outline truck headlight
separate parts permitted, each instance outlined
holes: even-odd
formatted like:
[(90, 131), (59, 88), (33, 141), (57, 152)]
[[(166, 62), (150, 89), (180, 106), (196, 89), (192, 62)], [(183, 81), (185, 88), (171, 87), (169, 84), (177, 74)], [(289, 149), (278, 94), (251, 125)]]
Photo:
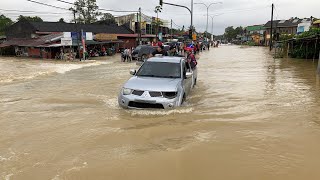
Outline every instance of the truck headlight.
[(123, 91), (123, 95), (130, 95), (132, 92), (132, 90), (127, 88), (123, 88), (122, 93)]
[(178, 93), (176, 92), (162, 92), (163, 96), (164, 97), (168, 99), (172, 99), (176, 98)]

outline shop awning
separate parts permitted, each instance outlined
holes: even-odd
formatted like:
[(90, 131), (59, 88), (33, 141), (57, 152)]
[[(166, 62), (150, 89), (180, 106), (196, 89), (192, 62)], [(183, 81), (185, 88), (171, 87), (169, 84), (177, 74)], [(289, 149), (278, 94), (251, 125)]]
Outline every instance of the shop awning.
[(1, 45), (0, 43), (0, 48), (9, 47), (12, 45), (8, 44), (2, 43)]
[(121, 40), (115, 40), (113, 41), (86, 41), (86, 45), (95, 45), (104, 44), (119, 43), (123, 43), (123, 41)]

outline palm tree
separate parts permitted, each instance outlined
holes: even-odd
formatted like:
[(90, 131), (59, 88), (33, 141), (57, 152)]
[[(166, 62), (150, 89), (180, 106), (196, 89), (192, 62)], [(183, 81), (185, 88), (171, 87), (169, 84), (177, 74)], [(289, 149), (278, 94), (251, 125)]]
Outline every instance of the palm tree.
[(156, 34), (156, 38), (157, 36), (156, 41), (158, 40), (159, 27), (160, 21), (159, 23), (158, 13), (162, 11), (162, 7), (160, 6), (156, 6), (155, 9), (155, 11), (153, 12), (157, 13), (156, 26), (157, 24)]

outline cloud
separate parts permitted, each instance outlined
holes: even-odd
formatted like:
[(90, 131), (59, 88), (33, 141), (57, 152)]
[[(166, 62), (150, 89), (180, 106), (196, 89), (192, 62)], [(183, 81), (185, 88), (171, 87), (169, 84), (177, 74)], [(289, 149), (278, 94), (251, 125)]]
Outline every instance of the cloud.
[[(302, 1), (294, 0), (213, 0), (194, 0), (195, 3), (202, 3), (209, 4), (213, 2), (221, 1), (224, 4), (213, 5), (210, 9), (209, 14), (213, 15), (219, 13), (223, 13), (223, 15), (214, 18), (214, 28), (213, 30), (214, 34), (222, 34), (227, 26), (244, 26), (256, 24), (264, 24), (270, 19), (271, 9), (271, 4), (275, 2), (275, 18), (282, 19), (287, 19), (291, 17), (308, 17), (313, 16), (320, 17), (319, 10), (320, 4), (320, 0), (306, 0)], [(25, 0), (1, 0), (1, 9), (5, 9), (24, 10), (42, 12), (40, 13), (28, 13), (30, 14), (21, 13), (25, 15), (37, 15), (48, 21), (56, 21), (62, 17), (68, 21), (72, 20), (72, 14), (69, 12), (32, 3)], [(100, 8), (119, 10), (137, 10), (140, 6), (144, 14), (151, 16), (155, 16), (154, 7), (159, 4), (159, 0), (96, 0)], [(186, 27), (190, 26), (190, 14), (186, 9), (164, 5), (162, 13), (160, 13), (158, 17), (169, 20), (172, 19), (177, 25)], [(197, 30), (202, 31), (206, 30), (206, 8), (202, 5), (194, 5), (194, 24)], [(38, 0), (38, 1), (66, 8), (70, 8), (70, 5), (53, 0)], [(163, 0), (166, 2), (175, 3), (191, 7), (191, 0)], [(16, 19), (20, 13), (14, 12), (7, 12), (0, 9), (0, 14), (4, 14), (14, 19)], [(210, 17), (209, 20), (208, 31), (211, 32), (212, 22)], [(125, 13), (112, 13), (116, 16), (127, 14)], [(64, 1), (75, 2), (72, 0), (66, 0)], [(54, 13), (62, 13), (60, 14), (49, 14)]]

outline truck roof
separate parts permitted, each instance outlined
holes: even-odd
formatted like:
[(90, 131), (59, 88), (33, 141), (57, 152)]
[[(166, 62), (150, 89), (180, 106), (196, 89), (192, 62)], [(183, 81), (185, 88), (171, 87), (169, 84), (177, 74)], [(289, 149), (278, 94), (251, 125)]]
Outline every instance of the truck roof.
[(182, 59), (183, 61), (184, 57), (174, 57), (164, 56), (160, 56), (158, 57), (153, 57), (147, 60), (147, 61), (152, 62), (159, 62), (174, 63), (180, 63)]

